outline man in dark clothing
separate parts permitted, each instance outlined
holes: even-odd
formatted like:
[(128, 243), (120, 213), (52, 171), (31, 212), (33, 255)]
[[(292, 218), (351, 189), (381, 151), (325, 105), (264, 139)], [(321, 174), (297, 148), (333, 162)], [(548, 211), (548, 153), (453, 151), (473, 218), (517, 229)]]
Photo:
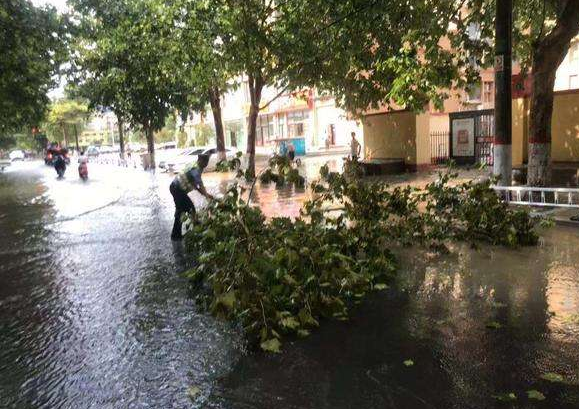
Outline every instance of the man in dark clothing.
[(182, 240), (182, 223), (181, 218), (184, 213), (189, 212), (195, 215), (195, 209), (193, 203), (188, 195), (189, 192), (196, 190), (211, 201), (214, 197), (208, 193), (205, 188), (202, 181), (201, 174), (208, 164), (209, 160), (209, 156), (203, 154), (198, 156), (197, 166), (186, 168), (183, 172), (176, 176), (170, 186), (170, 191), (174, 200), (176, 209), (174, 223), (171, 238), (173, 240)]

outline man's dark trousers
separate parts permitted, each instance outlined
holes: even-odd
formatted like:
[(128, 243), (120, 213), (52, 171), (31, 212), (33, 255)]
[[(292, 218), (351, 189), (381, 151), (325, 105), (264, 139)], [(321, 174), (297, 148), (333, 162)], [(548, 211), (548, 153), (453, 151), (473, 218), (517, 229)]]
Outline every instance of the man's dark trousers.
[(170, 191), (173, 197), (175, 204), (175, 218), (171, 238), (177, 240), (182, 238), (182, 224), (181, 217), (183, 213), (190, 212), (194, 213), (195, 211), (194, 205), (186, 191), (182, 189), (178, 182), (176, 180), (171, 183), (170, 187)]

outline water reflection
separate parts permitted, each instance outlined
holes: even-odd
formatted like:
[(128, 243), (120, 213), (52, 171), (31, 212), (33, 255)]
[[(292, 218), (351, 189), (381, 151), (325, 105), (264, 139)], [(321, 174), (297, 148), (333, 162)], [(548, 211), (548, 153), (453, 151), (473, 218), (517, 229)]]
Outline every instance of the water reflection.
[[(476, 250), (458, 244), (449, 255), (441, 256), (414, 248), (397, 250), (401, 263), (398, 286), (387, 293), (376, 294), (353, 310), (350, 322), (326, 322), (306, 340), (289, 340), (282, 355), (245, 354), (242, 338), (236, 329), (197, 310), (179, 273), (191, 264), (180, 245), (172, 245), (168, 239), (174, 207), (168, 189), (171, 175), (91, 168), (94, 183), (83, 185), (69, 178), (58, 185), (46, 169), (0, 175), (0, 408), (160, 408), (171, 407), (254, 408), (485, 408), (497, 406), (491, 395), (513, 391), (519, 396), (517, 407), (579, 408), (579, 231), (561, 226), (544, 232), (540, 247), (511, 250), (485, 246)], [(257, 185), (253, 199), (269, 215), (295, 216), (308, 192)], [(224, 192), (231, 181), (227, 174), (205, 174), (208, 189)], [(539, 379), (545, 371), (563, 374), (568, 384), (550, 384)], [(548, 397), (544, 403), (530, 403), (525, 397), (528, 389), (538, 389)], [(192, 403), (186, 392), (190, 386), (200, 387), (200, 396)], [(205, 199), (193, 194), (196, 206), (202, 206)], [(415, 366), (405, 367), (403, 360), (413, 359)]]
[[(576, 261), (579, 257), (579, 231), (558, 227), (545, 232), (541, 247), (516, 250), (487, 247), (476, 250), (460, 245), (455, 247), (451, 255), (439, 256), (413, 248), (398, 251), (402, 263), (398, 290), (375, 296), (355, 310), (348, 324), (328, 322), (308, 339), (287, 345), (283, 356), (253, 356), (243, 359), (215, 393), (213, 407), (241, 408), (250, 402), (259, 409), (275, 406), (309, 408), (327, 407), (338, 408), (485, 408), (497, 405), (493, 395), (514, 391), (519, 397), (518, 407), (579, 408), (579, 345), (578, 328), (579, 274)], [(551, 384), (539, 378), (545, 372), (555, 372), (564, 376), (568, 384)], [(539, 389), (548, 397), (544, 404), (533, 403), (526, 398), (526, 390)], [(412, 359), (416, 364), (410, 368), (403, 365), (405, 359)]]

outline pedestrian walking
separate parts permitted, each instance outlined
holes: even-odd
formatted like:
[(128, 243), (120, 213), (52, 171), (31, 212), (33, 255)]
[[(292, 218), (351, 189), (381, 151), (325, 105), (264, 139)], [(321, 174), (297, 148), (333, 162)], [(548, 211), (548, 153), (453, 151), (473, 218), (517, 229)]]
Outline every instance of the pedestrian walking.
[(174, 223), (171, 235), (172, 240), (182, 240), (182, 223), (181, 218), (184, 213), (190, 213), (195, 216), (195, 208), (193, 203), (188, 195), (189, 192), (196, 190), (208, 199), (213, 200), (213, 196), (208, 193), (205, 188), (201, 177), (203, 170), (207, 167), (209, 160), (209, 156), (202, 154), (198, 156), (197, 165), (186, 169), (185, 171), (177, 175), (170, 185), (170, 191), (175, 203), (175, 208)]
[(296, 150), (294, 145), (290, 140), (287, 145), (287, 155), (291, 163), (292, 162), (293, 162), (295, 158), (295, 152)]
[(358, 159), (360, 156), (361, 150), (361, 146), (359, 142), (357, 141), (355, 132), (351, 132), (351, 137), (352, 137), (350, 142), (351, 156), (352, 159)]

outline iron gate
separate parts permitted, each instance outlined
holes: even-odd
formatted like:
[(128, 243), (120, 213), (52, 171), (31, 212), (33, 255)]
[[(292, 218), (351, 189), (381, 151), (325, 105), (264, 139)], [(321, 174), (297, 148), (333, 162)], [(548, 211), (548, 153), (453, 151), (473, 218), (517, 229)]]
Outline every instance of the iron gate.
[(458, 164), (476, 164), (493, 165), (494, 114), (494, 110), (489, 110), (464, 111), (450, 114), (450, 132), (449, 145), (450, 157)]

